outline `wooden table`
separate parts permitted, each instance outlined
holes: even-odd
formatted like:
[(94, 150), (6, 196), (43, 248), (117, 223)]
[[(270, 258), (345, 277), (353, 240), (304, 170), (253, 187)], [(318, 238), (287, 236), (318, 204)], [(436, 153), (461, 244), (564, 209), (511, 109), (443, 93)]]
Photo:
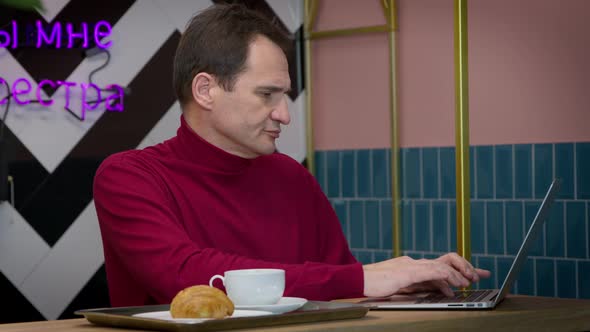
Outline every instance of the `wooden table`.
[[(551, 331), (590, 331), (590, 300), (584, 300), (518, 296), (508, 296), (496, 309), (483, 311), (446, 311), (372, 310), (362, 319), (345, 320), (307, 324), (288, 325), (279, 327), (263, 328), (253, 330), (247, 329), (235, 330), (244, 332), (249, 331), (281, 331), (285, 332), (302, 331), (433, 331), (462, 329), (478, 329), (478, 331), (496, 331), (501, 329), (518, 330)], [(83, 318), (75, 319), (8, 324), (0, 325), (0, 332), (67, 331), (99, 332), (132, 331), (127, 329), (118, 329), (93, 325)]]

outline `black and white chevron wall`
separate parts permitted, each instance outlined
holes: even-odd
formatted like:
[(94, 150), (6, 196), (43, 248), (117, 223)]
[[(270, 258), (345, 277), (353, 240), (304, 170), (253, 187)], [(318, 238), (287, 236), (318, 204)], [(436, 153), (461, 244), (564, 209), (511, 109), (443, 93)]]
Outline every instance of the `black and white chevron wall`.
[[(180, 108), (172, 90), (172, 59), (178, 41), (186, 24), (193, 14), (213, 3), (208, 0), (46, 0), (44, 13), (19, 11), (5, 8), (0, 9), (0, 30), (8, 31), (12, 21), (24, 24), (66, 22), (79, 26), (83, 22), (107, 21), (112, 27), (109, 64), (92, 75), (92, 82), (100, 87), (116, 84), (126, 88), (130, 93), (124, 96), (124, 110), (119, 112), (106, 110), (104, 105), (86, 113), (81, 122), (81, 90), (74, 87), (68, 91), (61, 86), (56, 88), (46, 84), (39, 91), (39, 99), (53, 99), (53, 105), (11, 103), (5, 122), (4, 138), (7, 146), (8, 172), (14, 180), (14, 201), (0, 201), (0, 293), (10, 309), (0, 312), (0, 323), (70, 318), (77, 309), (109, 306), (102, 244), (92, 196), (92, 182), (96, 169), (107, 156), (116, 152), (155, 144), (175, 135), (179, 122)], [(0, 49), (0, 78), (9, 83), (23, 78), (31, 82), (34, 92), (43, 80), (88, 83), (89, 74), (106, 62), (105, 55), (87, 56), (82, 48), (29, 47), (25, 45), (13, 49), (9, 47)], [(305, 110), (302, 40), (303, 0), (241, 0), (247, 5), (272, 17), (293, 35), (294, 48), (289, 60), (293, 85), (290, 100), (291, 124), (285, 129), (278, 143), (278, 149), (304, 164), (306, 155)], [(1, 102), (8, 92), (0, 85), (0, 112), (5, 108)], [(64, 109), (69, 99), (69, 112)]]

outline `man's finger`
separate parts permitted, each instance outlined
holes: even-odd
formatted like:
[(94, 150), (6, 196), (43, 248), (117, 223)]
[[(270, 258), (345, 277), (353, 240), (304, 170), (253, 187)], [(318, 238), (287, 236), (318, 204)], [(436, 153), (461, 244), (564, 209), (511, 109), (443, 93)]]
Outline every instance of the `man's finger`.
[(446, 259), (443, 260), (465, 276), (468, 280), (477, 281), (479, 277), (475, 269), (471, 264), (471, 263), (462, 257), (455, 253), (452, 253), (444, 256)]
[(448, 283), (442, 280), (434, 280), (431, 282), (433, 287), (440, 290), (445, 296), (452, 297), (454, 296), (454, 292), (453, 291), (450, 287)]
[(471, 283), (470, 279), (467, 279), (464, 275), (459, 272), (455, 270), (453, 270), (454, 276), (456, 280), (456, 283), (454, 283), (455, 288), (456, 287), (468, 287)]
[(452, 267), (445, 263), (433, 261), (432, 264), (433, 271), (437, 271), (435, 273), (440, 274), (437, 276), (430, 279), (433, 280), (444, 280), (449, 284), (455, 287), (467, 287), (471, 282), (465, 278), (462, 274)]
[(480, 278), (489, 278), (491, 275), (491, 271), (477, 268), (475, 270), (477, 274)]
[(467, 260), (465, 260), (466, 263), (470, 272), (472, 281), (475, 282), (479, 281), (480, 277), (477, 272), (475, 267)]

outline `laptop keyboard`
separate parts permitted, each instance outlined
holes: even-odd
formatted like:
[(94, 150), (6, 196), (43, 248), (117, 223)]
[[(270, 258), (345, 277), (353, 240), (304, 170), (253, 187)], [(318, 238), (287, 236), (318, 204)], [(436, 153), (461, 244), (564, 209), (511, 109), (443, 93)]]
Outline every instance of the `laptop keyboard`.
[(456, 291), (454, 297), (448, 297), (441, 293), (434, 293), (427, 296), (418, 300), (416, 303), (451, 303), (472, 302), (476, 302), (481, 300), (493, 291), (491, 290), (469, 290), (465, 291)]

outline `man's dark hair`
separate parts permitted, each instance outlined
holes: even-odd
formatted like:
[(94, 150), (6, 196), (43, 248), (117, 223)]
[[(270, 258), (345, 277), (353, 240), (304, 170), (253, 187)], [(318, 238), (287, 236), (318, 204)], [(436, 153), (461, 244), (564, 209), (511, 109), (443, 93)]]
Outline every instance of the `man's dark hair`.
[(291, 43), (289, 37), (285, 32), (259, 12), (238, 4), (215, 4), (192, 18), (181, 38), (175, 54), (173, 72), (173, 84), (177, 97), (183, 106), (192, 98), (191, 85), (193, 78), (200, 72), (206, 72), (214, 76), (223, 88), (227, 91), (231, 91), (239, 73), (244, 71), (250, 43), (254, 38), (261, 35), (266, 37), (279, 46), (287, 56), (289, 47)]

